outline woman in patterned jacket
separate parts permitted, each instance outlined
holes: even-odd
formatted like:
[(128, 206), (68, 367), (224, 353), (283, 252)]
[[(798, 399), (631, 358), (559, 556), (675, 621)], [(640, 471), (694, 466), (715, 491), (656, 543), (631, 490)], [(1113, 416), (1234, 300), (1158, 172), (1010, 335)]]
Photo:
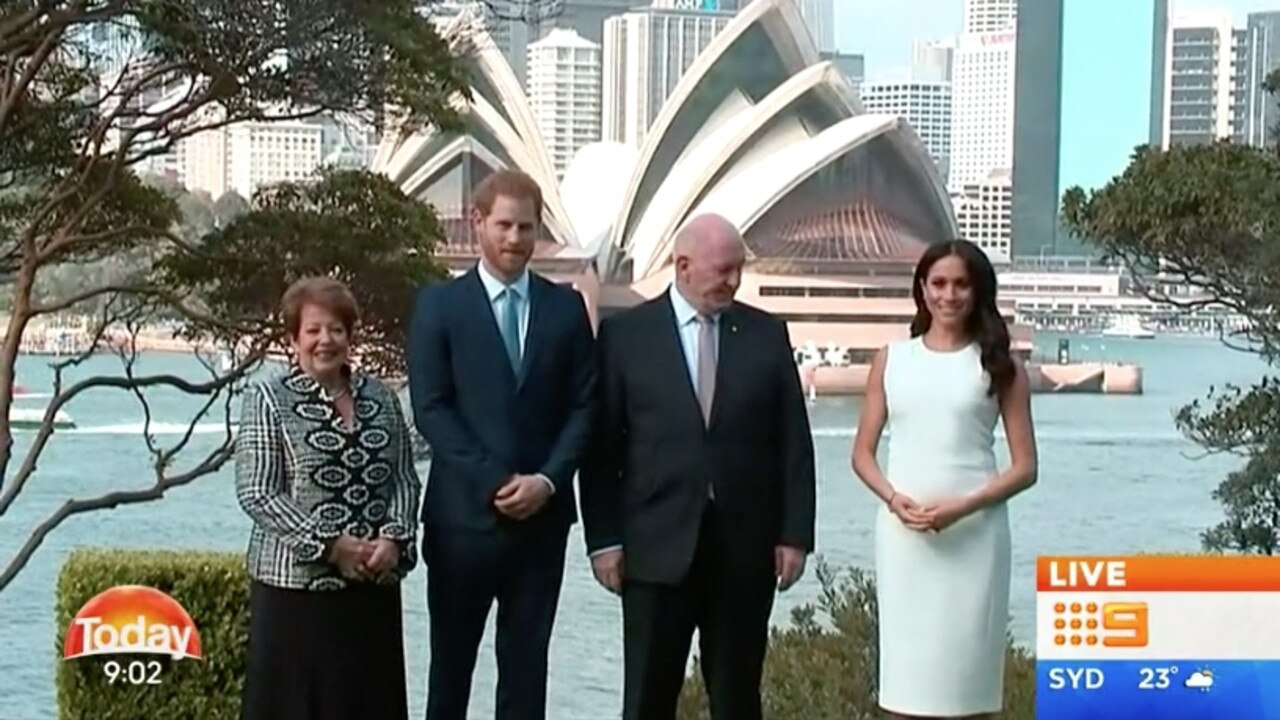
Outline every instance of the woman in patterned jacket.
[(359, 315), (356, 302), (345, 284), (326, 278), (308, 278), (290, 286), (282, 301), (282, 313), (294, 356), (286, 372), (254, 384), (245, 396), (236, 451), (236, 490), (239, 503), (253, 521), (246, 563), (251, 580), (249, 654), (242, 718), (246, 720), (403, 720), (407, 715), (400, 582), (416, 563), (415, 543), (420, 485), (413, 463), (411, 442), (398, 397), (380, 381), (350, 368), (349, 354)]

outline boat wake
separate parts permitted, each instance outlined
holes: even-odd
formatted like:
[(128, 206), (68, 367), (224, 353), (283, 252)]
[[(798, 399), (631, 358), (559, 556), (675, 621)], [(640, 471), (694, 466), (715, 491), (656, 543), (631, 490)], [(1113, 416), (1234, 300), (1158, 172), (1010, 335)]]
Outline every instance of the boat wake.
[[(129, 423), (100, 425), (61, 429), (55, 431), (59, 435), (142, 435), (144, 431), (144, 422), (139, 422)], [(179, 436), (185, 434), (190, 426), (183, 423), (152, 422), (148, 431), (155, 436)], [(221, 434), (225, 432), (226, 426), (222, 423), (199, 423), (195, 427), (192, 435)], [(34, 430), (21, 430), (17, 431), (34, 433)]]
[[(1185, 439), (1174, 430), (1141, 432), (1123, 431), (1113, 433), (1050, 428), (1039, 428), (1037, 432), (1037, 439), (1093, 444), (1115, 444), (1153, 442), (1178, 442)], [(57, 430), (58, 435), (142, 435), (145, 425), (141, 422), (95, 425)], [(184, 423), (154, 422), (150, 427), (151, 434), (158, 436), (182, 435), (187, 432), (188, 425)], [(833, 427), (814, 427), (811, 434), (816, 438), (852, 438), (857, 434), (853, 428)], [(197, 423), (193, 435), (222, 434), (225, 430), (225, 424), (218, 422)], [(997, 428), (995, 436), (1003, 441), (1004, 433)], [(17, 432), (34, 432), (34, 430), (17, 429)], [(887, 439), (891, 432), (887, 429), (883, 435)], [(233, 422), (233, 430), (238, 424)]]
[[(1181, 442), (1187, 439), (1175, 430), (1131, 431), (1122, 430), (1115, 432), (1061, 429), (1057, 428), (1036, 428), (1036, 440), (1045, 440), (1092, 445), (1115, 445), (1139, 443), (1154, 443)], [(854, 438), (857, 434), (855, 428), (827, 427), (814, 427), (811, 434), (816, 438)], [(1005, 436), (1001, 429), (997, 429), (994, 434), (997, 439), (1004, 440)], [(886, 439), (890, 436), (891, 431), (886, 429), (881, 436)]]

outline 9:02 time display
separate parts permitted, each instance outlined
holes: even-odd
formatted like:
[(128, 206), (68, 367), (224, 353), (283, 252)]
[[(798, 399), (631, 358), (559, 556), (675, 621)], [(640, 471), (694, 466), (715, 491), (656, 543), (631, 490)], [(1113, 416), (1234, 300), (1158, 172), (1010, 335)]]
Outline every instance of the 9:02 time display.
[(137, 660), (129, 661), (123, 664), (115, 660), (109, 660), (103, 664), (103, 670), (110, 684), (121, 682), (132, 685), (160, 685), (161, 681), (162, 664), (157, 660), (145, 661)]

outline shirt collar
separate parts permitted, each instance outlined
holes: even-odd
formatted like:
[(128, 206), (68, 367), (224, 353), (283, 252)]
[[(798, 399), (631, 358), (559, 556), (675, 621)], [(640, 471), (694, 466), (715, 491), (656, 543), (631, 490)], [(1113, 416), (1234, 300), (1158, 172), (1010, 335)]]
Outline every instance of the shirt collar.
[[(682, 327), (687, 324), (694, 322), (698, 318), (699, 313), (679, 291), (673, 283), (669, 290), (670, 300), (677, 320), (678, 326)], [(713, 325), (718, 319), (718, 315), (712, 315), (712, 321)]]
[[(483, 263), (479, 262), (477, 266), (480, 278), (490, 301), (494, 301), (507, 289), (507, 284), (493, 275)], [(527, 299), (529, 295), (530, 273), (527, 266), (512, 284), (521, 298)]]
[[(331, 400), (330, 395), (325, 387), (302, 369), (295, 359), (291, 359), (285, 373), (286, 381), (290, 388), (296, 392), (305, 395), (318, 396), (325, 400)], [(347, 379), (353, 393), (358, 395), (365, 384), (365, 377), (362, 373), (356, 372), (349, 364), (343, 366), (342, 373)]]

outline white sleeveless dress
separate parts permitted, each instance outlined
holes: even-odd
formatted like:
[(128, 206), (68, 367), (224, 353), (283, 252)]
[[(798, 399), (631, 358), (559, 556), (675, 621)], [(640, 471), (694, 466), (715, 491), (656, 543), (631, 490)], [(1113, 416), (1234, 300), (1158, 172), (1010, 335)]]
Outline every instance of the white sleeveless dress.
[[(1001, 711), (1010, 583), (1010, 530), (1006, 505), (1002, 504), (973, 513), (935, 535), (908, 528), (883, 504), (876, 515), (875, 561), (879, 614), (879, 703), (884, 709), (906, 715), (957, 716)], [(888, 453), (885, 475), (896, 491), (924, 504), (965, 494), (992, 480), (998, 471), (994, 448), (994, 429), (1000, 413), (996, 397), (987, 395), (988, 382), (976, 343), (954, 352), (930, 351), (919, 337), (890, 345), (884, 377), (888, 417)]]

